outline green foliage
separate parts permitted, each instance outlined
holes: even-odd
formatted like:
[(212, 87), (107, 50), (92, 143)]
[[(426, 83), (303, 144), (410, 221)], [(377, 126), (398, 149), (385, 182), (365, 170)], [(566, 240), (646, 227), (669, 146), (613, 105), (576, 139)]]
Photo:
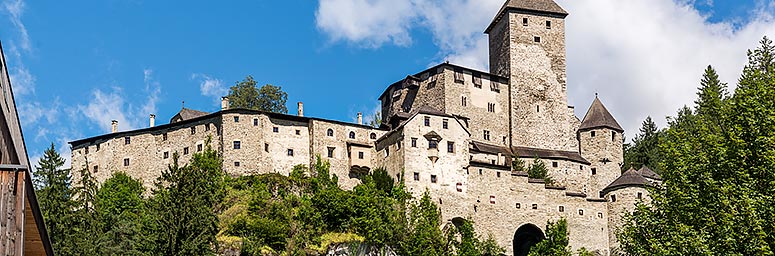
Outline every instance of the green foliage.
[(243, 108), (284, 114), (288, 112), (286, 105), (287, 99), (287, 93), (284, 92), (281, 87), (268, 84), (257, 89), (257, 83), (252, 76), (247, 76), (243, 81), (237, 82), (234, 86), (230, 87), (230, 91), (228, 95), (231, 107), (236, 108)]
[(144, 247), (143, 221), (146, 216), (145, 207), (145, 202), (143, 197), (144, 189), (141, 182), (130, 177), (126, 174), (122, 172), (116, 172), (112, 176), (103, 183), (101, 188), (97, 191), (95, 213), (101, 226), (99, 250), (104, 255), (144, 255), (143, 251)]
[(377, 109), (370, 117), (367, 118), (367, 125), (375, 128), (379, 128), (381, 126), (382, 122), (381, 109)]
[(447, 246), (447, 242), (443, 233), (439, 228), (441, 219), (440, 212), (437, 207), (431, 200), (427, 190), (420, 199), (409, 206), (409, 214), (405, 239), (401, 243), (399, 248), (402, 255), (424, 255), (428, 256), (435, 255), (449, 255), (451, 252), (451, 247)]
[(221, 160), (211, 147), (208, 139), (205, 150), (193, 155), (190, 165), (179, 167), (177, 153), (173, 154), (173, 163), (158, 179), (152, 192), (153, 196), (149, 202), (150, 229), (152, 233), (151, 242), (153, 254), (166, 255), (212, 255), (216, 244), (216, 235), (218, 231), (218, 220), (215, 210), (222, 201), (225, 193), (224, 180), (224, 175), (221, 169)]
[(73, 196), (73, 192), (71, 188), (71, 182), (70, 170), (62, 168), (65, 161), (54, 148), (54, 144), (52, 143), (37, 164), (33, 173), (34, 183), (36, 188), (39, 205), (54, 249), (68, 249), (66, 236), (71, 225), (69, 224), (73, 203), (71, 200)]
[(554, 183), (551, 177), (548, 173), (548, 170), (545, 164), (540, 158), (536, 157), (533, 162), (533, 163), (527, 171), (528, 173), (528, 177), (531, 178), (538, 179), (542, 179), (548, 184)]
[(671, 119), (664, 140), (660, 141), (659, 149), (664, 156), (662, 160), (663, 188), (652, 191), (653, 202), (649, 205), (638, 205), (635, 211), (627, 217), (628, 223), (619, 235), (623, 251), (633, 255), (772, 255), (775, 247), (775, 211), (772, 207), (775, 203), (775, 144), (775, 64), (772, 59), (775, 51), (771, 41), (764, 37), (759, 48), (749, 52), (749, 62), (745, 67), (733, 96), (727, 97), (725, 93), (726, 86), (718, 80), (712, 68), (707, 68), (699, 89), (696, 112), (683, 108), (676, 118)]
[(630, 168), (638, 169), (642, 166), (646, 166), (659, 173), (660, 169), (658, 165), (661, 158), (658, 147), (662, 133), (649, 115), (643, 122), (638, 134), (637, 133), (633, 139), (632, 144), (625, 144), (624, 149), (624, 163), (622, 166), (622, 171), (625, 171)]
[(527, 172), (528, 170), (525, 166), (525, 162), (519, 158), (517, 157), (516, 156), (512, 162), (512, 170), (518, 172)]
[(529, 254), (531, 256), (569, 256), (572, 254), (569, 246), (568, 245), (568, 239), (567, 220), (563, 218), (555, 222), (548, 221), (546, 228), (546, 239), (545, 239), (531, 247)]

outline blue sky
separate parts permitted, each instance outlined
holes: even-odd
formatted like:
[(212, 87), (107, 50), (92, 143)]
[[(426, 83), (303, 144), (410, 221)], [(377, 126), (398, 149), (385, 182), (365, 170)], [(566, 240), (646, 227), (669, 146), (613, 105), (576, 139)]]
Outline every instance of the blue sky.
[[(52, 141), (64, 155), (69, 156), (67, 141), (108, 133), (111, 119), (119, 120), (121, 130), (147, 127), (149, 113), (157, 114), (157, 123), (165, 123), (179, 110), (183, 100), (186, 107), (207, 111), (218, 111), (218, 101), (229, 86), (251, 74), (260, 83), (279, 85), (288, 93), (289, 112), (295, 112), (295, 102), (304, 101), (306, 115), (352, 122), (357, 112), (371, 113), (376, 109), (378, 95), (392, 82), (445, 60), (479, 69), (487, 70), (486, 39), (482, 32), (503, 1), (499, 0), (342, 0), (228, 1), (215, 4), (211, 1), (188, 1), (184, 2), (128, 0), (47, 2), (0, 0), (0, 34), (10, 71), (30, 156), (34, 162)], [(708, 63), (716, 66), (724, 79), (733, 84), (745, 60), (745, 49), (752, 48), (763, 35), (774, 36), (772, 16), (775, 5), (771, 1), (601, 0), (559, 0), (560, 4), (570, 13), (567, 26), (569, 93), (571, 104), (577, 106), (577, 115), (582, 118), (596, 91), (631, 136), (647, 114), (661, 120), (683, 104), (690, 104), (702, 70)]]

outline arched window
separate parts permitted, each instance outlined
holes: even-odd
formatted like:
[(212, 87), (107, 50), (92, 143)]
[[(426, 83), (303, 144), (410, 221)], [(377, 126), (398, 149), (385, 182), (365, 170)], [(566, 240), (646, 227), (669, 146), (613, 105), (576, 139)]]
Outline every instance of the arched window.
[(349, 138), (351, 139), (355, 139), (355, 132), (351, 131), (349, 134)]
[(377, 137), (375, 133), (371, 133), (370, 136), (371, 139), (377, 139)]
[(327, 136), (333, 137), (334, 135), (334, 133), (332, 129), (328, 129), (327, 132)]

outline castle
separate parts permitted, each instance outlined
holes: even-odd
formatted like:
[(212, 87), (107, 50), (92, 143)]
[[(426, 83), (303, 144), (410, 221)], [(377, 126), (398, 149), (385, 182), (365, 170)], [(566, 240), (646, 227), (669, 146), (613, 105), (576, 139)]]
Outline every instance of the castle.
[[(149, 186), (171, 162), (173, 153), (178, 152), (184, 164), (194, 151), (202, 151), (206, 138), (213, 137), (213, 145), (223, 156), (223, 170), (232, 176), (265, 173), (289, 174), (294, 165), (312, 163), (318, 155), (331, 163), (331, 171), (339, 177), (340, 186), (349, 190), (359, 183), (358, 176), (382, 166), (395, 178), (404, 178), (407, 190), (417, 195), (427, 190), (442, 212), (442, 217), (450, 224), (458, 224), (464, 219), (473, 221), (477, 230), (483, 234), (491, 233), (508, 255), (525, 255), (531, 245), (544, 238), (544, 227), (548, 220), (567, 218), (570, 244), (574, 249), (585, 248), (600, 255), (616, 254), (616, 231), (621, 225), (622, 214), (633, 209), (636, 202), (649, 199), (646, 187), (659, 183), (660, 177), (646, 168), (621, 172), (623, 157), (623, 129), (596, 96), (582, 120), (575, 116), (573, 106), (568, 106), (565, 49), (565, 17), (569, 14), (552, 0), (507, 0), (484, 32), (489, 35), (490, 71), (482, 71), (444, 63), (406, 77), (388, 86), (380, 97), (383, 121), (379, 128), (363, 125), (360, 113), (356, 124), (303, 116), (303, 105), (299, 103), (297, 116), (231, 108), (227, 98), (222, 98), (222, 111), (207, 113), (184, 108), (171, 119), (169, 124), (155, 126), (155, 116), (151, 115), (149, 128), (117, 133), (115, 120), (112, 133), (71, 142), (73, 167), (89, 169), (100, 182), (116, 171), (126, 172)], [(543, 179), (530, 179), (527, 173), (513, 170), (512, 161), (519, 159), (529, 164), (537, 157), (544, 162), (554, 183), (546, 184)]]

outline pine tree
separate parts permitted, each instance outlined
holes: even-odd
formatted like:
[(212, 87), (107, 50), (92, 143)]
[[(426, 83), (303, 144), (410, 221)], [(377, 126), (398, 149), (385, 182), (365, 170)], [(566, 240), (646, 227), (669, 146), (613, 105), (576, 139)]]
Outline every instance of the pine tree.
[(212, 149), (208, 138), (205, 151), (193, 155), (190, 165), (179, 167), (177, 153), (173, 154), (173, 163), (158, 179), (152, 192), (153, 196), (149, 203), (149, 213), (152, 219), (150, 225), (152, 250), (154, 255), (213, 255), (216, 245), (216, 235), (218, 231), (217, 207), (221, 204), (225, 194), (224, 174), (221, 169), (221, 160), (216, 151)]
[(621, 169), (625, 170), (632, 167), (637, 169), (644, 165), (658, 172), (659, 172), (658, 162), (660, 161), (660, 156), (658, 148), (661, 132), (649, 115), (643, 122), (638, 134), (633, 139), (632, 144), (625, 148), (624, 155), (624, 163)]
[(548, 184), (554, 183), (551, 177), (548, 173), (548, 169), (544, 163), (540, 158), (536, 157), (533, 162), (533, 163), (529, 168), (527, 172), (528, 172), (528, 176), (529, 178), (538, 179), (542, 179)]
[(55, 149), (53, 142), (49, 148), (45, 150), (44, 154), (37, 164), (33, 173), (34, 183), (36, 188), (38, 200), (51, 241), (55, 250), (66, 255), (69, 249), (67, 236), (71, 225), (70, 220), (71, 210), (73, 206), (71, 199), (73, 196), (73, 192), (71, 188), (71, 182), (70, 170), (63, 168), (65, 161)]

